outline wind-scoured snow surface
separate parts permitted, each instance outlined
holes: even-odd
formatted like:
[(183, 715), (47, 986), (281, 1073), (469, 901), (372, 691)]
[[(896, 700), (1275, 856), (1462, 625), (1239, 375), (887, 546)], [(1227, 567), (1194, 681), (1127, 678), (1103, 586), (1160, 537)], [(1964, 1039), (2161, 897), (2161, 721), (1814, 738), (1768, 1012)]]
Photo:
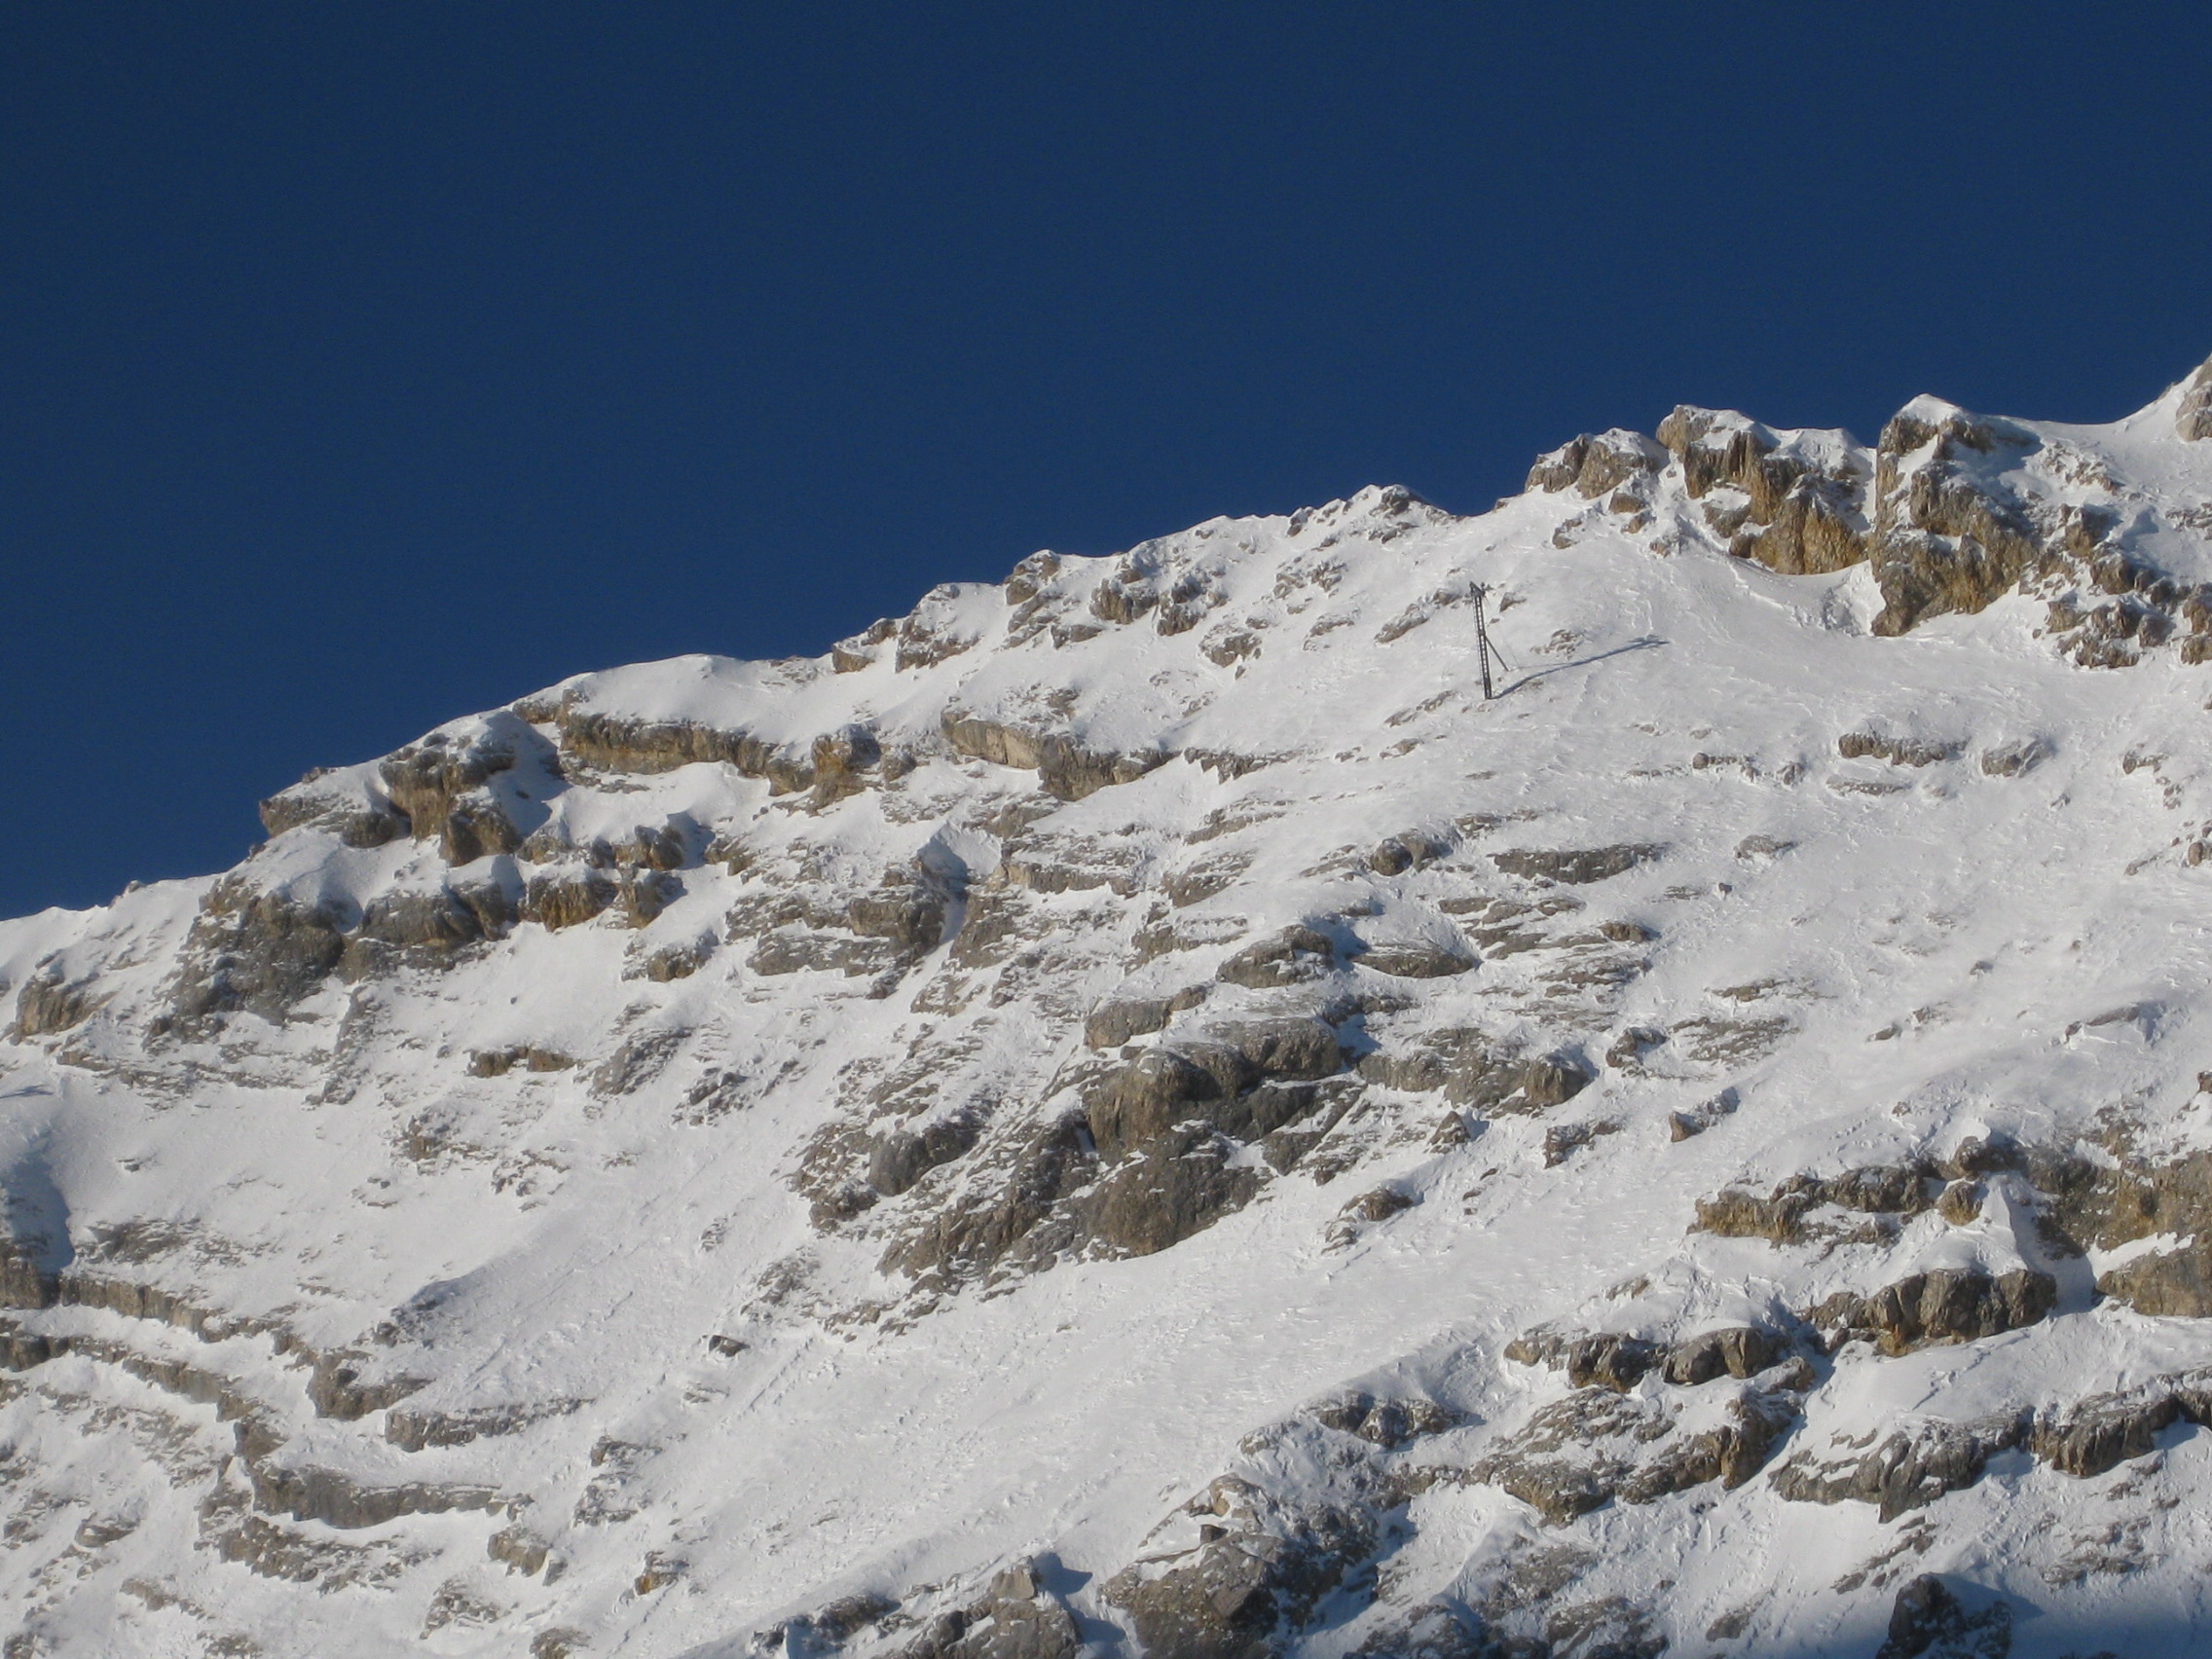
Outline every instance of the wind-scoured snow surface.
[[(296, 787), (264, 807), (273, 837), (234, 871), (2, 924), (0, 1580), (9, 1654), (803, 1655), (1872, 1654), (1921, 1574), (1901, 1653), (2193, 1653), (2206, 1634), (2212, 1462), (2212, 461), (2201, 378), (2112, 427), (1986, 421), (1922, 398), (1873, 447), (1699, 411), (1546, 457), (1526, 494), (1463, 519), (1386, 490), (1286, 517), (1214, 521), (1109, 559), (1032, 557), (1002, 586), (949, 586), (827, 657), (761, 664), (700, 656), (588, 675)], [(1505, 665), (1483, 699), (1473, 584)]]

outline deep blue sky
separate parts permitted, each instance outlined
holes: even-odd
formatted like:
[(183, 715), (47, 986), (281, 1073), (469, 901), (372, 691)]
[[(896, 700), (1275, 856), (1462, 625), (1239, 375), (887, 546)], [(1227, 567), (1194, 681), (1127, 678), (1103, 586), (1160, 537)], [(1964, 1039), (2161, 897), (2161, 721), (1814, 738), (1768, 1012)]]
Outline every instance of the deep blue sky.
[(2212, 9), (2199, 6), (789, 5), (57, 5), (0, 4), (0, 913), (102, 901), (127, 881), (224, 867), (258, 834), (252, 803), (313, 764), (353, 760), (581, 669), (686, 651), (810, 653), (945, 578), (994, 578), (1035, 546), (1102, 553), (1219, 512), (1278, 511), (1393, 480), (1464, 511), (1517, 487), (1531, 455), (1587, 427), (1652, 424), (1677, 400), (1871, 431), (1915, 391), (2018, 414), (2096, 421), (2138, 407), (2212, 350)]

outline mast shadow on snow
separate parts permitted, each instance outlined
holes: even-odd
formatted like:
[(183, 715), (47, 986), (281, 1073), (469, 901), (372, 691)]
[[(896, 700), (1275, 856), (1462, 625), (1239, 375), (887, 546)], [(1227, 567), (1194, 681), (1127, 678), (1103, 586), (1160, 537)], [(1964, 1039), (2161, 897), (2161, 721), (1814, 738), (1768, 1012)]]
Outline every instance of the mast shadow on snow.
[(1526, 671), (1496, 691), (1493, 700), (1501, 699), (1541, 679), (1573, 669), (1590, 666), (1620, 655), (1668, 645), (1671, 642), (1656, 636), (1644, 636), (1620, 645), (1547, 667)]

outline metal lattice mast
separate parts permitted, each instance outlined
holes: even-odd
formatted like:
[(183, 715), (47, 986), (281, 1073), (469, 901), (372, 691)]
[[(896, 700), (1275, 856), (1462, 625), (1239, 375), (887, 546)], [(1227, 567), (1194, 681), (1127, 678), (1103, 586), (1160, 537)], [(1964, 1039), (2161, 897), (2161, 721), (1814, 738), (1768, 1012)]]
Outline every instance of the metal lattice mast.
[(1485, 602), (1489, 591), (1486, 585), (1477, 583), (1471, 589), (1475, 609), (1481, 681), (1485, 700), (1493, 700), (1494, 696), (1492, 662), (1493, 653), (1488, 634), (1485, 610)]

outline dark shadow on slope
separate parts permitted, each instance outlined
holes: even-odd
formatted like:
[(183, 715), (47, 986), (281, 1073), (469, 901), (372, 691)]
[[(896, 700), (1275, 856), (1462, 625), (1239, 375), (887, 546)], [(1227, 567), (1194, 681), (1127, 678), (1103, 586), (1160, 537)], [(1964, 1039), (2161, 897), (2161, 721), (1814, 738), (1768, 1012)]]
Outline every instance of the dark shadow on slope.
[(1538, 680), (1576, 668), (1586, 667), (1623, 654), (1668, 645), (1671, 642), (1655, 636), (1644, 636), (1627, 644), (1600, 652), (1548, 667), (1525, 672), (1505, 685), (1497, 695), (1502, 698)]
[[(2050, 1610), (2021, 1597), (1988, 1588), (1962, 1574), (1933, 1574), (1941, 1591), (1913, 1595), (1902, 1618), (1895, 1602), (1869, 1609), (1827, 1639), (1794, 1639), (1789, 1631), (1754, 1623), (1737, 1636), (1651, 1647), (1656, 1630), (1618, 1645), (1602, 1631), (1558, 1630), (1559, 1641), (1504, 1636), (1452, 1596), (1432, 1602), (1396, 1641), (1382, 1636), (1358, 1649), (1362, 1659), (1599, 1659), (1599, 1655), (1659, 1652), (1764, 1659), (2192, 1659), (2207, 1650), (2199, 1628), (2166, 1608)], [(1127, 1653), (1127, 1636), (1110, 1621), (1075, 1612), (1086, 1659)], [(1279, 1633), (1269, 1648), (1286, 1659), (1301, 1659), (1316, 1645), (1328, 1644), (1353, 1607), (1300, 1634)], [(681, 1659), (762, 1659), (763, 1650), (737, 1635), (686, 1648)], [(1039, 1562), (1048, 1588), (1059, 1594), (1088, 1577), (1050, 1557)], [(1192, 1648), (1191, 1659), (1216, 1659), (1214, 1648)]]
[(1126, 1650), (1127, 1635), (1117, 1625), (1083, 1611), (1071, 1600), (1092, 1583), (1094, 1574), (1066, 1565), (1056, 1553), (1048, 1551), (1034, 1557), (1031, 1564), (1042, 1589), (1066, 1604), (1088, 1655), (1121, 1654)]
[(30, 1265), (49, 1295), (58, 1274), (71, 1265), (75, 1255), (69, 1233), (69, 1205), (51, 1173), (43, 1133), (28, 1143), (0, 1176), (0, 1254)]
[[(1802, 1638), (1757, 1619), (1728, 1635), (1716, 1630), (1700, 1643), (1692, 1633), (1671, 1645), (1658, 1627), (1639, 1614), (1634, 1597), (1612, 1597), (1562, 1607), (1533, 1621), (1545, 1635), (1509, 1635), (1451, 1594), (1413, 1609), (1396, 1631), (1372, 1636), (1354, 1651), (1363, 1659), (1595, 1659), (1607, 1654), (1648, 1659), (1662, 1652), (1742, 1659), (2179, 1659), (2205, 1651), (2196, 1626), (2167, 1608), (2058, 1611), (1948, 1571), (1910, 1579), (1881, 1601), (1857, 1608), (1841, 1629), (1823, 1639)], [(1294, 1639), (1281, 1649), (1287, 1659), (1303, 1659), (1308, 1642)]]

